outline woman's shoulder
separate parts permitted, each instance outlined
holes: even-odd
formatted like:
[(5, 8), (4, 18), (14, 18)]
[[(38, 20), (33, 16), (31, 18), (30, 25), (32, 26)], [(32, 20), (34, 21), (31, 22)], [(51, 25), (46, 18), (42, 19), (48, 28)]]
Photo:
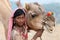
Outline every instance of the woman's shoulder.
[(12, 33), (13, 37), (14, 35), (18, 35), (19, 33), (14, 29), (13, 28)]
[(18, 33), (18, 31), (14, 29), (11, 31), (14, 33)]

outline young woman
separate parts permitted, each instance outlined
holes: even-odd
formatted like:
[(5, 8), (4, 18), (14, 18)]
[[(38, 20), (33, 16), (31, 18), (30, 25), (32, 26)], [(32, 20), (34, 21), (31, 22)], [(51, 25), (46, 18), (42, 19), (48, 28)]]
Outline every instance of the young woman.
[(17, 9), (14, 13), (9, 22), (10, 24), (9, 23), (8, 35), (8, 40), (27, 40), (28, 36), (27, 35), (27, 27), (26, 23), (25, 12), (21, 9)]

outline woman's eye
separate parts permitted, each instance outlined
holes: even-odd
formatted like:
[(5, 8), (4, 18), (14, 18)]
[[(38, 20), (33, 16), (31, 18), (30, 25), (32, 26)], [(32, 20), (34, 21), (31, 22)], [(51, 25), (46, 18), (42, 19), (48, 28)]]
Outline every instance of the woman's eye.
[(17, 17), (17, 19), (20, 19), (20, 17)]

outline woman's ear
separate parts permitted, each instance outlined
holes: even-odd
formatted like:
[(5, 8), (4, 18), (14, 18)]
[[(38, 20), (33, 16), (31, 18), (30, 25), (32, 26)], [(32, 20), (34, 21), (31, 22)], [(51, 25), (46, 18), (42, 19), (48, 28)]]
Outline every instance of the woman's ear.
[(14, 18), (13, 20), (13, 24), (16, 24), (16, 22)]

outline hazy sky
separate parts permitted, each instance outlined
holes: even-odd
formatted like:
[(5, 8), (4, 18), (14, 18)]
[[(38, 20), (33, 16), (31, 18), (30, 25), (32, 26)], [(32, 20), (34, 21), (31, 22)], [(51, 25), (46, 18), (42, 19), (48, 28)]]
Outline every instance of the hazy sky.
[[(40, 3), (41, 4), (45, 4), (56, 3), (60, 3), (60, 0), (20, 0), (20, 1), (23, 7), (25, 3), (36, 2)], [(14, 0), (10, 0), (10, 2), (14, 2)], [(15, 1), (16, 1), (17, 0), (15, 0)]]
[(60, 3), (60, 0), (21, 0), (22, 3), (29, 2), (27, 3), (32, 2), (40, 2), (38, 3), (43, 4), (54, 3)]
[[(26, 3), (33, 2), (40, 2), (38, 3), (43, 4), (54, 3), (60, 3), (60, 0), (21, 0), (21, 2), (22, 4), (28, 2)], [(12, 1), (14, 0), (9, 0)]]
[[(60, 3), (60, 0), (20, 0), (21, 3), (24, 8), (25, 3), (36, 2), (40, 3), (41, 4), (45, 4), (56, 3)], [(17, 8), (15, 2), (13, 2), (17, 0), (10, 0), (10, 2), (13, 8)]]

